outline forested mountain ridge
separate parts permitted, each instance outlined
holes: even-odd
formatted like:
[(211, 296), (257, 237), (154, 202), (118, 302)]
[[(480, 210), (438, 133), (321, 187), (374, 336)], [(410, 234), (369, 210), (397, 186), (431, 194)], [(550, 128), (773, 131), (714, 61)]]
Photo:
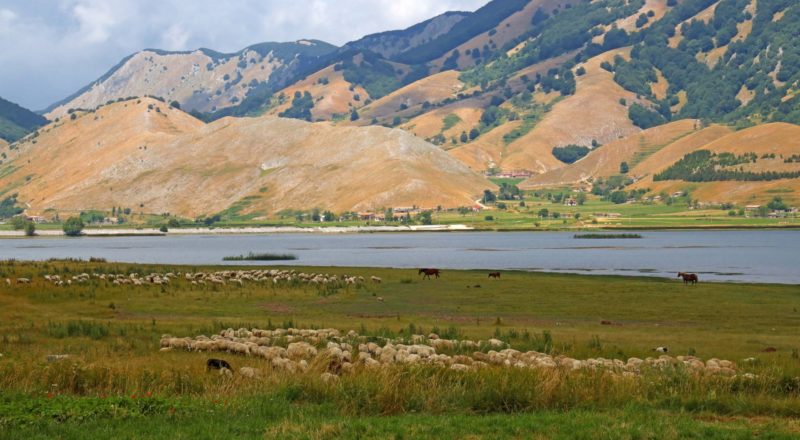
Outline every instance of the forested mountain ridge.
[(35, 113), (7, 100), (0, 98), (0, 139), (10, 142), (14, 142), (37, 128), (47, 123), (45, 118)]

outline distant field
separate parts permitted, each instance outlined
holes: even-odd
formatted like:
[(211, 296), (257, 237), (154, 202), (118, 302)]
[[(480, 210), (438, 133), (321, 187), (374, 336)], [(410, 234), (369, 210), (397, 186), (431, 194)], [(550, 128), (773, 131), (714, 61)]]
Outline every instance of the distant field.
[[(649, 204), (639, 203), (615, 204), (590, 194), (583, 205), (569, 206), (529, 194), (524, 195), (524, 206), (520, 206), (520, 200), (498, 200), (506, 205), (506, 209), (496, 209), (496, 205), (482, 212), (470, 212), (463, 214), (453, 211), (433, 211), (432, 218), (433, 224), (464, 224), (479, 230), (562, 230), (692, 228), (757, 228), (800, 227), (800, 217), (768, 218), (738, 215), (738, 208), (732, 209), (737, 215), (730, 216), (731, 209), (708, 208), (690, 209), (682, 198), (671, 205), (660, 203)], [(270, 216), (263, 218), (254, 218), (250, 215), (223, 217), (221, 221), (211, 224), (214, 228), (260, 226), (294, 226), (303, 227), (400, 225), (400, 222), (370, 222), (359, 220), (315, 222), (307, 218), (299, 220), (294, 216)], [(157, 229), (166, 223), (165, 217), (152, 215), (135, 215), (131, 222), (110, 226), (86, 225), (92, 228), (126, 229), (141, 227)], [(36, 227), (41, 230), (60, 230), (61, 226), (57, 224), (41, 224)], [(548, 192), (571, 194), (568, 188), (556, 188), (549, 191), (542, 191), (542, 196)], [(205, 226), (184, 218), (180, 223), (187, 227)], [(514, 184), (516, 179), (498, 179), (498, 183)], [(11, 224), (0, 224), (0, 231), (11, 230)], [(541, 209), (547, 209), (549, 217), (545, 218), (540, 216)], [(412, 224), (420, 223), (412, 217)], [(558, 213), (558, 218), (553, 218), (553, 213)]]
[[(598, 431), (606, 438), (746, 438), (758, 434), (768, 438), (792, 438), (800, 433), (800, 359), (797, 335), (800, 324), (800, 289), (796, 286), (712, 283), (684, 286), (681, 282), (663, 279), (504, 272), (501, 280), (488, 280), (486, 271), (445, 271), (441, 280), (423, 280), (412, 270), (341, 268), (299, 268), (295, 270), (364, 276), (367, 283), (331, 291), (309, 286), (260, 284), (200, 286), (179, 278), (164, 286), (114, 286), (99, 279), (60, 288), (42, 279), (46, 274), (192, 272), (211, 268), (52, 261), (39, 263), (7, 262), (0, 264), (1, 278), (31, 278), (33, 283), (0, 286), (0, 438), (100, 437), (363, 438), (596, 438)], [(228, 327), (267, 328), (271, 326), (305, 328), (332, 327), (367, 334), (442, 333), (477, 339), (500, 338), (520, 350), (541, 350), (543, 338), (551, 338), (550, 353), (579, 359), (649, 357), (654, 346), (669, 346), (670, 354), (727, 359), (739, 363), (738, 374), (755, 373), (756, 379), (706, 378), (677, 373), (624, 379), (593, 372), (565, 374), (497, 367), (464, 373), (427, 367), (400, 368), (376, 373), (360, 368), (334, 385), (321, 383), (319, 365), (304, 374), (272, 373), (259, 382), (235, 375), (232, 379), (204, 371), (206, 354), (178, 351), (159, 353), (160, 335), (191, 336), (215, 334)], [(216, 353), (234, 365), (269, 369), (262, 359)], [(50, 354), (71, 354), (68, 360), (48, 364), (44, 359)], [(380, 285), (368, 281), (371, 275), (382, 278)]]

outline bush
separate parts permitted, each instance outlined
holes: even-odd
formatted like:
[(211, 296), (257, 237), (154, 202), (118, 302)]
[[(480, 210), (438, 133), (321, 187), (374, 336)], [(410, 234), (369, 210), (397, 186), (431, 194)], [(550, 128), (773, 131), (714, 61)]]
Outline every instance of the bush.
[(71, 237), (80, 236), (84, 227), (84, 224), (80, 217), (70, 217), (64, 222), (63, 226), (63, 230), (66, 235)]
[(34, 236), (36, 228), (34, 222), (30, 221), (27, 221), (24, 226), (24, 231), (26, 236)]
[(11, 219), (11, 224), (14, 230), (23, 230), (27, 222), (26, 218), (22, 216), (16, 216)]
[(590, 151), (589, 147), (574, 145), (569, 145), (562, 147), (554, 147), (552, 150), (552, 154), (559, 160), (567, 164), (571, 164), (582, 158), (587, 155)]
[(161, 225), (159, 229), (159, 231), (163, 233), (167, 233), (168, 231), (168, 226), (166, 225)]
[(651, 128), (665, 123), (666, 121), (662, 115), (656, 112), (652, 111), (637, 103), (633, 103), (629, 109), (629, 117), (633, 124), (643, 129)]

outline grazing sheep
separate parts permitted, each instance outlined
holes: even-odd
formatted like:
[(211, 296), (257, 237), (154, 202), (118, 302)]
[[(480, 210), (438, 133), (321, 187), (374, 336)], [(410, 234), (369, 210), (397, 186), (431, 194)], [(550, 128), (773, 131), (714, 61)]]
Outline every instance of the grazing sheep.
[(371, 281), (375, 284), (380, 284), (382, 283), (382, 279), (378, 277), (374, 276), (371, 276)]
[(377, 297), (377, 300), (380, 302), (384, 302), (384, 298), (382, 297)]
[(328, 372), (324, 372), (326, 373), (322, 373), (320, 377), (323, 382), (326, 383), (334, 383), (338, 382), (339, 378), (340, 377), (336, 375)]
[(17, 284), (30, 284), (31, 282), (31, 280), (27, 278), (17, 278), (16, 280)]
[(254, 368), (248, 367), (241, 367), (239, 370), (240, 375), (244, 377), (251, 378), (256, 378), (260, 376), (260, 370)]
[(653, 348), (653, 351), (663, 353), (667, 353), (668, 351), (668, 347), (664, 346), (661, 346)]
[(8, 278), (6, 278), (5, 281), (8, 286), (11, 286), (12, 283), (10, 279)]

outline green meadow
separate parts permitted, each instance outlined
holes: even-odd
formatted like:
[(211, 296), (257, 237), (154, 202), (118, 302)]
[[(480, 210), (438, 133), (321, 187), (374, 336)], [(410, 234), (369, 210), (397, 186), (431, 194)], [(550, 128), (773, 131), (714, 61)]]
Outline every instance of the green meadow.
[[(0, 291), (0, 438), (438, 438), (752, 438), (796, 438), (800, 433), (800, 331), (800, 287), (788, 285), (709, 283), (687, 286), (678, 280), (637, 277), (587, 276), (504, 271), (500, 280), (487, 279), (487, 271), (444, 271), (441, 279), (424, 280), (413, 270), (352, 268), (293, 268), (300, 271), (363, 276), (367, 283), (331, 291), (305, 285), (259, 284), (200, 286), (179, 278), (168, 285), (116, 286), (99, 279), (58, 287), (43, 278), (49, 275), (213, 271), (219, 268), (139, 265), (97, 262), (55, 261), (33, 263), (12, 261), (0, 263), (0, 279), (10, 278)], [(159, 352), (160, 335), (188, 336), (211, 335), (228, 328), (335, 328), (385, 336), (437, 333), (450, 338), (501, 339), (520, 351), (534, 350), (581, 359), (594, 358), (621, 359), (654, 356), (653, 347), (668, 346), (671, 354), (726, 359), (738, 363), (737, 377), (697, 376), (681, 370), (620, 377), (597, 371), (569, 371), (493, 367), (463, 372), (427, 366), (395, 366), (375, 371), (359, 368), (332, 384), (319, 379), (325, 366), (314, 364), (304, 373), (271, 372), (265, 360), (217, 352), (237, 369), (248, 365), (269, 372), (261, 380), (224, 376), (204, 369), (208, 354), (182, 351)], [(53, 363), (45, 360), (51, 354), (67, 354), (71, 357)], [(16, 278), (31, 278), (31, 284), (16, 284)], [(381, 277), (381, 284), (369, 282), (371, 276)]]

